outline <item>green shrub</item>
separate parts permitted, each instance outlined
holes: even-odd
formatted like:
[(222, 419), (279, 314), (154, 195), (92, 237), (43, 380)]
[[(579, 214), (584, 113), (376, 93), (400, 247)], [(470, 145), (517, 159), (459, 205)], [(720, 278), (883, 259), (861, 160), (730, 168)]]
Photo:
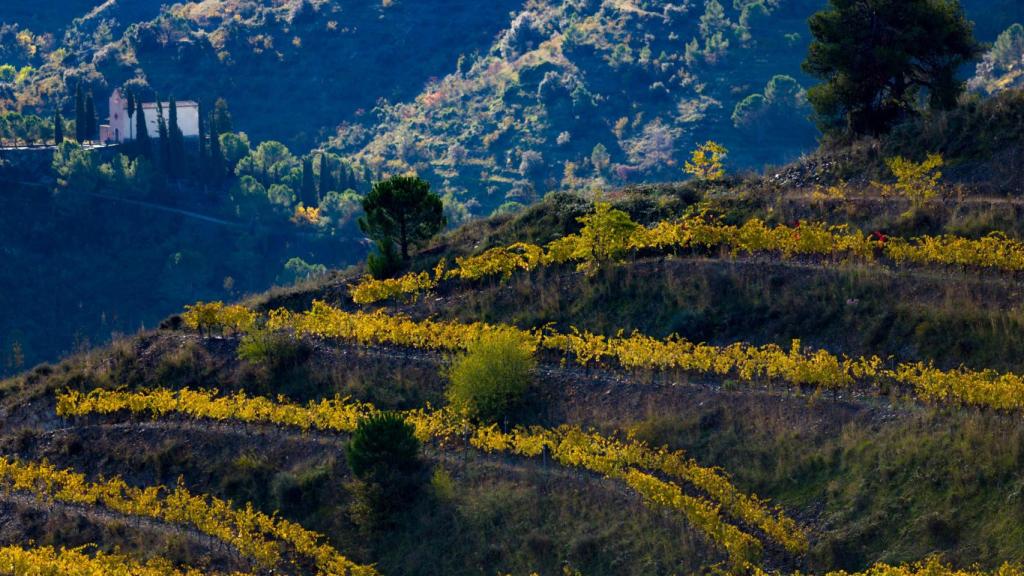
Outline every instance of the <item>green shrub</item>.
[(518, 336), (511, 334), (500, 334), (486, 337), (469, 347), (466, 353), (456, 358), (448, 373), (450, 384), (446, 394), (450, 403), (470, 416), (484, 422), (496, 422), (508, 416), (522, 401), (530, 385), (536, 362), (528, 345)]
[(449, 502), (454, 501), (456, 493), (456, 487), (455, 482), (449, 472), (442, 467), (437, 467), (431, 477), (430, 482), (433, 495), (439, 500), (445, 502)]
[(264, 366), (274, 371), (286, 368), (295, 367), (308, 358), (310, 350), (308, 345), (289, 334), (262, 329), (255, 330), (243, 337), (238, 346), (237, 353), (238, 358), (256, 366)]

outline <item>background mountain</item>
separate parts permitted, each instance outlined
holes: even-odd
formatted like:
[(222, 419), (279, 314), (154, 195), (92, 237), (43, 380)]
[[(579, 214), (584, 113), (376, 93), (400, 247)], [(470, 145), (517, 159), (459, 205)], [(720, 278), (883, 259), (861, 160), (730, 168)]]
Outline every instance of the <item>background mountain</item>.
[[(452, 218), (486, 214), (509, 201), (527, 203), (554, 189), (580, 189), (680, 177), (681, 161), (694, 145), (713, 138), (731, 150), (730, 164), (738, 169), (785, 163), (813, 147), (817, 137), (803, 91), (810, 81), (799, 69), (809, 40), (805, 19), (825, 3), (819, 0), (666, 1), (662, 0), (503, 0), (467, 8), (464, 2), (387, 2), (211, 0), (162, 6), (152, 2), (78, 2), (58, 11), (34, 13), (20, 0), (3, 8), (11, 62), (34, 67), (6, 90), (8, 108), (47, 110), (57, 104), (70, 111), (70, 90), (81, 81), (100, 96), (99, 111), (104, 118), (106, 94), (125, 83), (210, 103), (219, 96), (229, 100), (239, 128), (255, 141), (278, 140), (293, 148), (307, 149), (323, 142), (375, 175), (413, 170), (446, 194)], [(981, 40), (990, 41), (1024, 15), (1017, 1), (964, 2)], [(30, 31), (30, 41), (18, 58), (17, 31)]]
[(62, 20), (56, 15), (49, 21), (23, 27), (36, 33), (49, 32), (55, 37), (31, 61), (38, 69), (13, 96), (17, 105), (48, 108), (55, 103), (68, 104), (67, 94), (81, 81), (104, 99), (113, 89), (127, 83), (146, 86), (157, 92), (211, 103), (220, 96), (229, 100), (241, 126), (256, 140), (274, 139), (307, 149), (339, 123), (366, 113), (380, 98), (401, 99), (413, 97), (430, 77), (448, 73), (460, 54), (486, 48), (505, 23), (507, 12), (519, 8), (520, 0), (500, 0), (466, 11), (464, 2), (404, 2), (208, 0), (163, 6), (158, 2), (122, 2), (112, 0), (73, 21), (60, 37)]

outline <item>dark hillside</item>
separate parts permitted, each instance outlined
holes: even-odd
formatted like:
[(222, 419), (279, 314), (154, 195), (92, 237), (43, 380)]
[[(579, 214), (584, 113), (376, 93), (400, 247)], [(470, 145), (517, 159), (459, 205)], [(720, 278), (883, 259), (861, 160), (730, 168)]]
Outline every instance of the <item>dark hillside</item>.
[(0, 374), (108, 342), (111, 337), (153, 327), (187, 303), (199, 300), (236, 298), (278, 283), (289, 284), (294, 280), (285, 263), (296, 257), (340, 267), (364, 254), (360, 238), (318, 236), (296, 226), (264, 226), (221, 217), (204, 204), (200, 213), (181, 211), (152, 198), (141, 201), (112, 192), (104, 196), (52, 193), (50, 186), (10, 184), (7, 180), (0, 193), (0, 289), (7, 312), (0, 315)]
[[(274, 139), (307, 148), (330, 134), (338, 124), (369, 114), (380, 98), (399, 100), (414, 96), (428, 79), (447, 72), (460, 55), (488, 45), (503, 24), (506, 13), (519, 7), (519, 0), (505, 0), (467, 11), (459, 0), (440, 7), (437, 3), (403, 2), (388, 3), (291, 1), (282, 3), (247, 0), (224, 2), (210, 0), (165, 6), (158, 14), (133, 14), (117, 3), (97, 17), (77, 21), (65, 44), (55, 44), (69, 53), (61, 62), (41, 65), (32, 84), (19, 90), (18, 101), (45, 109), (57, 102), (65, 106), (77, 81), (82, 80), (101, 97), (101, 116), (105, 114), (106, 95), (130, 80), (165, 95), (170, 93), (211, 104), (218, 96), (230, 100), (236, 120), (256, 140)], [(94, 31), (108, 18), (121, 24), (100, 35)], [(408, 54), (417, 54), (415, 66), (404, 65)]]

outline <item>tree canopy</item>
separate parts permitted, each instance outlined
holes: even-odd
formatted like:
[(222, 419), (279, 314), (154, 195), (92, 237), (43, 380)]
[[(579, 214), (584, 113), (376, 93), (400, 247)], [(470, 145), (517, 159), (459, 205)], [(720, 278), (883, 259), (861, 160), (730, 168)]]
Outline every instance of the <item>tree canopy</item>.
[(404, 420), (402, 416), (394, 413), (380, 413), (368, 417), (360, 422), (347, 446), (346, 455), (349, 466), (358, 483), (355, 489), (353, 509), (365, 508), (358, 516), (370, 516), (356, 521), (373, 524), (387, 520), (407, 503), (415, 498), (423, 480), (424, 464), (420, 457), (420, 441), (416, 438), (414, 427)]
[(931, 109), (951, 109), (955, 104), (965, 85), (957, 77), (958, 68), (979, 56), (980, 46), (973, 36), (973, 27), (957, 0), (830, 0), (829, 6), (811, 17), (808, 23), (814, 38), (803, 66), (806, 72), (825, 81), (808, 91), (808, 97), (815, 110), (820, 127), (827, 132), (847, 131), (857, 134), (882, 134), (895, 123), (917, 112), (926, 98)]
[(443, 203), (438, 195), (430, 191), (429, 183), (415, 176), (395, 176), (374, 184), (371, 191), (363, 200), (364, 217), (359, 220), (360, 229), (379, 244), (391, 241), (398, 245), (403, 259), (408, 260), (410, 247), (420, 245), (438, 233), (446, 225), (446, 219), (443, 213)]

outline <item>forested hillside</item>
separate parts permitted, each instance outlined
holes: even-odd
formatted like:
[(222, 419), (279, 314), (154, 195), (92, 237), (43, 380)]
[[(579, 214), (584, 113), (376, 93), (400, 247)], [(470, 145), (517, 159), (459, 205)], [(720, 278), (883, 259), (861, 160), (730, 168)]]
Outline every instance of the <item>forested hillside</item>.
[[(5, 89), (8, 107), (38, 111), (69, 106), (73, 87), (82, 82), (97, 94), (102, 119), (106, 93), (125, 84), (208, 103), (221, 96), (231, 102), (239, 126), (256, 141), (278, 140), (293, 148), (307, 149), (323, 141), (376, 176), (414, 169), (444, 193), (453, 216), (484, 215), (506, 203), (527, 203), (554, 189), (584, 190), (634, 182), (678, 178), (686, 151), (712, 137), (730, 148), (733, 166), (758, 169), (792, 160), (815, 145), (816, 137), (804, 91), (810, 79), (799, 70), (809, 37), (805, 21), (822, 3), (818, 0), (671, 2), (663, 0), (503, 1), (467, 10), (457, 1), (440, 6), (411, 2), (387, 2), (207, 0), (166, 6), (111, 1), (94, 8), (89, 2), (58, 13), (31, 14), (17, 1), (4, 9), (6, 60), (18, 69)], [(982, 40), (992, 41), (1011, 24), (1024, 19), (1023, 9), (1015, 1), (980, 2), (964, 2)]]
[[(46, 109), (69, 104), (68, 97), (80, 81), (103, 97), (124, 84), (138, 84), (165, 95), (170, 93), (211, 104), (220, 96), (231, 101), (241, 126), (256, 140), (274, 139), (305, 148), (332, 134), (334, 126), (369, 114), (380, 98), (400, 100), (414, 96), (431, 77), (447, 73), (462, 54), (485, 48), (506, 23), (508, 11), (519, 9), (519, 0), (501, 0), (465, 10), (459, 1), (444, 7), (413, 2), (387, 2), (208, 0), (161, 6), (160, 2), (106, 2), (103, 7), (79, 18), (61, 35), (62, 20), (55, 14), (51, 22), (25, 23), (19, 27), (50, 38), (36, 42), (39, 48), (29, 62), (36, 70), (11, 90), (10, 101), (14, 106)], [(17, 12), (11, 14), (0, 12), (3, 21), (18, 25)], [(408, 66), (409, 55), (415, 55), (416, 65)]]

